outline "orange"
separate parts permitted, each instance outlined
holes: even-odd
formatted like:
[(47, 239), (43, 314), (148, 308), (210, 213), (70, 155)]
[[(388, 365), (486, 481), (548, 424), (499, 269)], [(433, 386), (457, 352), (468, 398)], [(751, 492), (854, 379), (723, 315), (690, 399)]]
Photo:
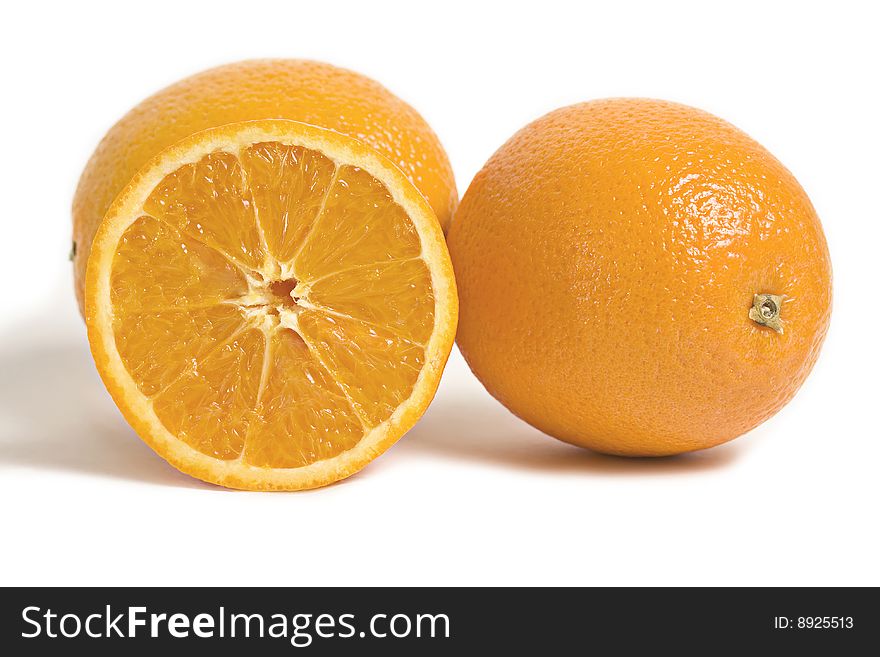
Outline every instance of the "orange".
[(194, 134), (151, 159), (124, 188), (98, 227), (89, 258), (85, 288), (85, 315), (92, 352), (103, 381), (130, 424), (153, 449), (179, 469), (206, 481), (243, 489), (298, 489), (324, 485), (354, 473), (390, 446), (417, 421), (434, 395), (454, 338), (457, 304), (454, 279), (441, 228), (425, 198), (394, 164), (363, 143), (336, 132), (286, 120), (235, 123)]
[(828, 328), (831, 305), (831, 265), (820, 222), (805, 192), (786, 168), (754, 140), (721, 119), (689, 107), (655, 100), (615, 99), (579, 104), (554, 111), (523, 128), (496, 152), (471, 182), (447, 236), (460, 294), (459, 346), (469, 365), (491, 394), (524, 420), (558, 439), (610, 454), (657, 456), (710, 447), (737, 437), (770, 417), (792, 398), (812, 368)]
[(178, 82), (143, 101), (120, 120), (103, 139), (83, 172), (73, 203), (76, 294), (82, 308), (82, 283), (91, 243), (98, 226), (111, 203), (140, 168), (161, 151), (193, 133), (232, 122), (276, 118), (296, 120), (339, 131), (370, 145), (398, 165), (428, 200), (445, 229), (459, 200), (451, 167), (439, 140), (424, 119), (411, 107), (376, 82), (360, 74), (315, 61), (273, 59), (240, 62), (208, 70)]

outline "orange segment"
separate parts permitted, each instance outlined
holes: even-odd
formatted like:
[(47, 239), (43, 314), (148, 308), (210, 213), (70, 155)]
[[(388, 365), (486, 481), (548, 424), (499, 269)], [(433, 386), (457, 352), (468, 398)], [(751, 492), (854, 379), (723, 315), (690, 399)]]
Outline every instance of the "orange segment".
[(357, 320), (320, 312), (304, 311), (298, 315), (297, 328), (301, 335), (314, 350), (325, 367), (333, 373), (354, 403), (356, 408), (374, 426), (388, 419), (400, 403), (409, 397), (424, 362), (424, 347), (407, 341), (380, 327), (366, 324)]
[(310, 280), (350, 267), (418, 256), (420, 252), (419, 236), (403, 209), (393, 200), (387, 188), (367, 172), (356, 167), (344, 166), (337, 171), (335, 182), (324, 204), (324, 208), (300, 251), (295, 264), (295, 273), (300, 280)]
[(169, 310), (158, 310), (120, 314), (114, 321), (114, 332), (120, 357), (140, 389), (146, 396), (153, 396), (172, 383), (187, 368), (199, 363), (216, 346), (223, 343), (244, 326), (241, 310), (235, 305), (218, 304), (210, 307)]
[(262, 330), (251, 328), (200, 358), (192, 358), (192, 367), (153, 400), (153, 407), (157, 416), (169, 431), (201, 453), (221, 459), (236, 459), (241, 454), (257, 402), (266, 340)]
[(332, 161), (319, 152), (273, 142), (257, 144), (243, 149), (239, 156), (245, 170), (256, 205), (259, 209), (259, 218), (269, 251), (280, 262), (290, 261), (308, 233), (319, 213), (328, 188), (332, 182), (336, 167)]
[(435, 391), (454, 336), (457, 305), (451, 267), (440, 227), (423, 197), (394, 166), (352, 138), (284, 120), (229, 125), (193, 136), (160, 156), (135, 178), (108, 214), (93, 245), (86, 288), (87, 320), (95, 361), (115, 400), (142, 438), (175, 466), (207, 481), (248, 489), (296, 489), (326, 484), (354, 473), (396, 441), (421, 415)]
[(271, 348), (271, 370), (257, 411), (258, 419), (248, 437), (244, 460), (255, 466), (294, 468), (334, 457), (356, 445), (364, 437), (365, 429), (339, 385), (325, 368), (314, 359), (303, 339), (292, 330), (282, 329), (274, 333)]
[(256, 270), (263, 268), (265, 255), (256, 222), (252, 196), (245, 184), (241, 163), (233, 154), (216, 151), (205, 156), (195, 163), (185, 165), (163, 179), (143, 206), (147, 213), (166, 222), (192, 237), (219, 251), (232, 261)]
[(111, 303), (116, 310), (130, 312), (145, 309), (173, 308), (209, 305), (245, 294), (248, 290), (247, 281), (238, 268), (221, 254), (152, 217), (141, 216), (127, 228), (120, 239), (115, 253), (111, 278)]
[(434, 299), (430, 291), (430, 271), (420, 258), (364, 266), (357, 271), (349, 270), (329, 275), (310, 284), (308, 297), (313, 306), (350, 316), (368, 323), (385, 327), (398, 336), (414, 342), (425, 343), (431, 335), (434, 319)]

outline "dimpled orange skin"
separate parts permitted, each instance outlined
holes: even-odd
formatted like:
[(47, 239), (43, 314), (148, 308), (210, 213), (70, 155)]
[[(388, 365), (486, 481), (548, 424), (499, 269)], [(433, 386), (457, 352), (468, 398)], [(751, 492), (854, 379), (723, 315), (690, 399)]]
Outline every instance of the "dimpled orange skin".
[[(552, 112), (521, 130), (497, 151), (471, 182), (447, 236), (460, 296), (458, 344), (469, 365), (491, 394), (516, 414), (550, 436), (605, 453), (634, 456), (661, 456), (710, 447), (740, 436), (776, 413), (795, 394), (814, 365), (828, 328), (831, 305), (831, 264), (820, 222), (804, 190), (781, 163), (743, 132), (710, 114), (678, 104), (644, 99), (610, 99), (571, 106)], [(781, 334), (748, 318), (754, 294), (784, 295)]]
[(397, 165), (426, 197), (445, 230), (459, 200), (449, 159), (433, 130), (415, 110), (378, 83), (362, 75), (324, 63), (305, 60), (268, 59), (245, 61), (214, 68), (182, 80), (144, 100), (113, 126), (100, 143), (81, 176), (73, 204), (75, 281), (77, 298), (82, 309), (85, 270), (91, 245), (99, 224), (115, 197), (149, 159), (192, 133), (234, 122), (264, 119), (290, 119), (327, 128), (352, 136), (379, 151)]

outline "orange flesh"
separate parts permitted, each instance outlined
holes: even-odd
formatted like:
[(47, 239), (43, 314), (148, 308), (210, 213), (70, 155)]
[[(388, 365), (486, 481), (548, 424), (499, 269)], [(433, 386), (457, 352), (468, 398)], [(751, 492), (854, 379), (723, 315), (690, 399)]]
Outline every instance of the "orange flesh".
[(369, 430), (385, 421), (410, 396), (425, 360), (425, 344), (434, 330), (434, 300), (429, 269), (421, 257), (421, 241), (409, 217), (380, 182), (360, 168), (335, 163), (317, 151), (271, 142), (251, 145), (237, 153), (215, 152), (166, 176), (149, 197), (140, 216), (125, 231), (114, 256), (111, 277), (114, 336), (121, 360), (167, 430), (195, 449), (212, 457), (263, 467), (294, 468), (337, 456), (357, 444)]

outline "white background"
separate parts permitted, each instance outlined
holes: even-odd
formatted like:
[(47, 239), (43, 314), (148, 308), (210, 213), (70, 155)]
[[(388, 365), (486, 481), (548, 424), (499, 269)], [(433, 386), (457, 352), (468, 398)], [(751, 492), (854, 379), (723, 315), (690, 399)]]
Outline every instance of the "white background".
[[(880, 118), (880, 17), (870, 3), (679, 3), (441, 2), (152, 2), (144, 3), (12, 3), (3, 10), (2, 77), (2, 307), (0, 327), (0, 584), (313, 584), (577, 584), (880, 585), (878, 381)], [(736, 442), (702, 453), (662, 460), (619, 460), (560, 444), (514, 418), (486, 394), (455, 351), (436, 400), (420, 423), (400, 443), (358, 475), (338, 485), (308, 493), (260, 494), (223, 491), (179, 474), (144, 446), (122, 420), (94, 371), (72, 292), (69, 207), (78, 175), (105, 130), (140, 99), (181, 77), (220, 63), (265, 55), (323, 59), (373, 76), (416, 107), (437, 131), (452, 159), (461, 193), (488, 156), (522, 125), (556, 107), (592, 98), (631, 95), (667, 98), (705, 108), (743, 128), (779, 157), (805, 186), (823, 220), (834, 264), (835, 303), (831, 331), (818, 365), (796, 399), (772, 420)]]

